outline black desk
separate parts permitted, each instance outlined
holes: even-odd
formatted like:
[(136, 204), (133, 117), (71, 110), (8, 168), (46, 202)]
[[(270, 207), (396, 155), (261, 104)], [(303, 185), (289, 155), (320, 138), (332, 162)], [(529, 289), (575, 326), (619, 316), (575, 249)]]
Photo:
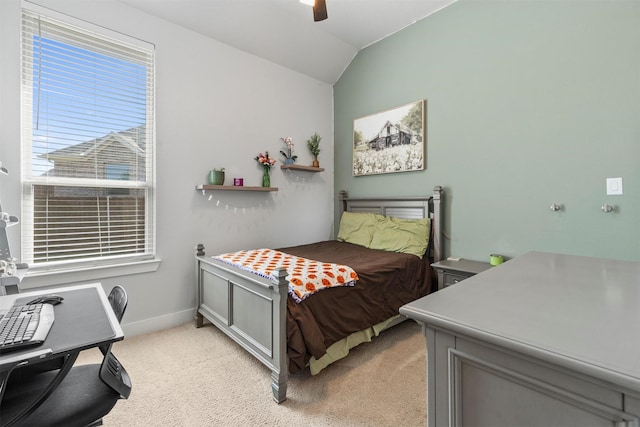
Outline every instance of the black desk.
[(29, 301), (37, 296), (54, 293), (63, 297), (64, 301), (54, 307), (55, 320), (45, 341), (41, 346), (0, 354), (0, 424), (4, 425), (11, 420), (2, 419), (2, 398), (8, 379), (13, 369), (62, 357), (64, 363), (53, 383), (30, 403), (25, 405), (20, 416), (30, 413), (45, 400), (70, 370), (80, 351), (124, 339), (124, 335), (100, 283), (85, 285), (66, 287), (12, 295), (0, 296), (0, 310), (8, 309), (15, 301), (19, 303)]

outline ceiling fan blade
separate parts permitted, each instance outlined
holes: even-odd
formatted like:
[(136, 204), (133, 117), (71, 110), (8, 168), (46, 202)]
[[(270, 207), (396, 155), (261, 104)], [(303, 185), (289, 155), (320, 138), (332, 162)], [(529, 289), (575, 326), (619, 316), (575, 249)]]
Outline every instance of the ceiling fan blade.
[(313, 8), (314, 21), (316, 22), (321, 21), (327, 19), (328, 15), (327, 14), (326, 4), (325, 0), (315, 0), (315, 2)]

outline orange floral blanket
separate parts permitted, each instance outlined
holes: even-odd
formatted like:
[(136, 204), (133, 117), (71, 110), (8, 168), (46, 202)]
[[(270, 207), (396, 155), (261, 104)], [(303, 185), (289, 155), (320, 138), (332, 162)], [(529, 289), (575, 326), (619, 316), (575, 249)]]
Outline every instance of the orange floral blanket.
[(285, 268), (288, 274), (287, 279), (289, 283), (289, 294), (298, 303), (314, 293), (327, 288), (339, 286), (353, 286), (358, 279), (357, 273), (351, 268), (345, 265), (321, 262), (291, 255), (271, 249), (258, 249), (254, 250), (246, 250), (218, 255), (213, 257), (224, 262), (269, 279), (277, 279), (274, 273), (278, 268)]

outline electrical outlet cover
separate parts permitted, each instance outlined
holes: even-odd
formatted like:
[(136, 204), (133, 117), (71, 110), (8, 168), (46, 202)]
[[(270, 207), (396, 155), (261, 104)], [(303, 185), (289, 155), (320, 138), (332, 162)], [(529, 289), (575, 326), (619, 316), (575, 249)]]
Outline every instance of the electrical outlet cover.
[(622, 183), (622, 179), (623, 178), (620, 177), (616, 178), (606, 178), (607, 195), (622, 195), (623, 193)]

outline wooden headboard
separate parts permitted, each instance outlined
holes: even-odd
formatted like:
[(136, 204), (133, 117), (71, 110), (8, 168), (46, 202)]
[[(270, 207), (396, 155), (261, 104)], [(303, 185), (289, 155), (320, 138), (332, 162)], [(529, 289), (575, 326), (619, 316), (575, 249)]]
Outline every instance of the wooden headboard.
[(387, 197), (351, 198), (347, 196), (347, 192), (343, 190), (339, 192), (339, 197), (342, 204), (342, 211), (358, 213), (374, 213), (386, 216), (411, 219), (430, 218), (432, 222), (431, 243), (431, 257), (435, 263), (443, 258), (442, 225), (442, 205), (441, 203), (444, 192), (441, 186), (435, 186), (433, 196), (423, 197)]

